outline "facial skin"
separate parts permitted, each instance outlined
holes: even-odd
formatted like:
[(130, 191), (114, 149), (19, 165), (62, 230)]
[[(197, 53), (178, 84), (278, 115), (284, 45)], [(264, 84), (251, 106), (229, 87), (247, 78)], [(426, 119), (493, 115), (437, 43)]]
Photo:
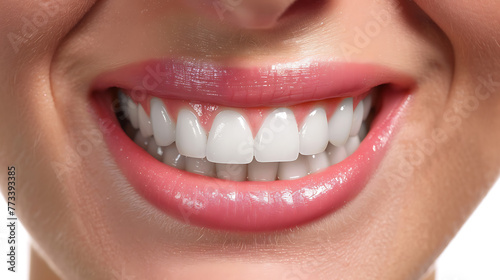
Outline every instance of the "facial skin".
[[(138, 279), (145, 275), (150, 279), (361, 279), (422, 279), (435, 260), (493, 184), (500, 172), (500, 36), (500, 1), (488, 0), (475, 4), (465, 0), (367, 1), (326, 1), (279, 16), (292, 3), (286, 0), (243, 2), (233, 11), (223, 12), (221, 19), (210, 1), (192, 0), (159, 1), (107, 0), (100, 1), (54, 0), (19, 1), (7, 0), (0, 9), (0, 60), (2, 64), (0, 71), (0, 161), (2, 166), (17, 166), (17, 214), (32, 236), (35, 250), (61, 279)], [(402, 125), (381, 165), (361, 194), (343, 209), (315, 222), (291, 230), (269, 233), (231, 233), (200, 228), (184, 224), (156, 210), (135, 193), (109, 154), (90, 106), (88, 89), (97, 75), (125, 64), (166, 56), (205, 59), (228, 65), (265, 65), (309, 58), (381, 64), (409, 74), (416, 79), (418, 85), (402, 121)], [(356, 44), (358, 27), (364, 30), (383, 12), (389, 16), (365, 45)], [(52, 9), (45, 19), (38, 14), (47, 2)], [(7, 172), (0, 172), (1, 183), (7, 182)], [(7, 196), (7, 187), (2, 183), (2, 194)], [(26, 21), (39, 24), (27, 28)], [(264, 17), (260, 11), (270, 11)]]

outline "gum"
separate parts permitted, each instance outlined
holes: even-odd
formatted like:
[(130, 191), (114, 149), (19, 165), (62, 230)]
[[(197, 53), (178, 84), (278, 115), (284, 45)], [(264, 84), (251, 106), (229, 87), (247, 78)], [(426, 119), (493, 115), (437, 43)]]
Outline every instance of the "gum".
[[(181, 109), (186, 109), (190, 110), (197, 115), (200, 123), (206, 132), (210, 131), (214, 119), (218, 113), (224, 110), (231, 110), (239, 112), (247, 121), (255, 137), (266, 117), (274, 110), (281, 107), (233, 107), (221, 106), (214, 104), (183, 100), (171, 99), (161, 99), (165, 105), (168, 112), (173, 121), (177, 123), (177, 115)], [(338, 105), (345, 97), (343, 98), (335, 98), (317, 101), (306, 102), (289, 106), (282, 106), (293, 110), (299, 129), (308, 115), (314, 108), (320, 107), (324, 109), (327, 115), (328, 119), (332, 116)], [(134, 102), (141, 104), (148, 115), (150, 115), (150, 101), (153, 97), (152, 96), (138, 97), (130, 95), (130, 92), (124, 91), (125, 94), (131, 97)], [(373, 90), (353, 97), (355, 106)]]

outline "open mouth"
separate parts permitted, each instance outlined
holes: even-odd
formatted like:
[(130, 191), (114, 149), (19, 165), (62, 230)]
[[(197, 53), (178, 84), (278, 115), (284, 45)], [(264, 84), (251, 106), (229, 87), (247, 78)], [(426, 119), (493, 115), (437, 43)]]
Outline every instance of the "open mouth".
[(414, 83), (406, 76), (380, 67), (350, 64), (316, 63), (282, 65), (255, 69), (227, 68), (209, 64), (163, 60), (130, 66), (102, 75), (93, 86), (93, 97), (101, 123), (112, 123), (115, 129), (107, 130), (105, 134), (110, 150), (124, 174), (138, 193), (156, 207), (186, 223), (226, 230), (253, 231), (277, 230), (302, 224), (319, 218), (340, 208), (353, 199), (365, 186), (381, 161)]
[(367, 134), (372, 115), (368, 118), (373, 102), (373, 95), (367, 95), (354, 106), (353, 97), (301, 104), (289, 107), (271, 108), (231, 108), (214, 105), (174, 100), (164, 100), (154, 97), (146, 99), (146, 104), (137, 103), (123, 90), (119, 90), (120, 109), (117, 113), (117, 118), (122, 119), (122, 128), (133, 141), (158, 160), (170, 166), (192, 173), (234, 181), (268, 181), (297, 179), (323, 170), (342, 161), (355, 152)]

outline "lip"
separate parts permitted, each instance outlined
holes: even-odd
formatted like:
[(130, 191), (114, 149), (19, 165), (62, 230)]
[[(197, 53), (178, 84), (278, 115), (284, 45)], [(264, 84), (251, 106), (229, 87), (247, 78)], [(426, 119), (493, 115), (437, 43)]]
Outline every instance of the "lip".
[(390, 81), (393, 88), (400, 90), (415, 86), (412, 77), (386, 67), (370, 64), (343, 63), (332, 61), (323, 61), (305, 60), (296, 62), (276, 64), (270, 66), (246, 68), (240, 67), (227, 67), (204, 61), (196, 60), (162, 59), (133, 64), (100, 75), (95, 81), (92, 88), (96, 90), (103, 90), (113, 87), (129, 89), (133, 99), (140, 102), (148, 95), (164, 98), (204, 102), (231, 107), (286, 106), (309, 101), (314, 101), (340, 97), (355, 96), (366, 92), (372, 88)]
[[(310, 70), (301, 69), (299, 76), (305, 79), (306, 75), (328, 68), (327, 73), (338, 73), (323, 83), (330, 86), (309, 96), (304, 95), (304, 90), (293, 89), (281, 92), (290, 96), (272, 103), (285, 103), (315, 100), (359, 94), (381, 84), (390, 83), (394, 86), (383, 93), (392, 97), (383, 99), (382, 108), (373, 123), (369, 133), (353, 155), (321, 172), (291, 181), (255, 182), (233, 182), (194, 174), (173, 168), (156, 160), (127, 137), (121, 128), (111, 106), (112, 101), (111, 94), (102, 94), (109, 87), (137, 88), (141, 86), (144, 67), (155, 65), (172, 68), (171, 60), (162, 60), (167, 63), (148, 62), (125, 67), (98, 77), (93, 87), (92, 102), (109, 149), (120, 169), (138, 194), (155, 207), (185, 223), (216, 229), (253, 232), (279, 230), (301, 225), (318, 219), (341, 208), (354, 199), (366, 185), (382, 160), (397, 129), (400, 120), (411, 97), (410, 93), (414, 84), (411, 78), (379, 66), (349, 64), (315, 63)], [(225, 78), (197, 87), (201, 95), (196, 95), (195, 88), (184, 88), (180, 81), (187, 81), (192, 72), (185, 77), (176, 76), (152, 89), (146, 89), (148, 95), (162, 97), (192, 99), (198, 101), (209, 101), (230, 106), (243, 105), (244, 95), (231, 93), (232, 86), (237, 89), (245, 88), (241, 82), (254, 75), (256, 69), (248, 69), (244, 80), (231, 80), (228, 75), (245, 70), (213, 67), (208, 70), (219, 73)], [(273, 84), (270, 88), (261, 92), (261, 96), (253, 96), (244, 102), (245, 106), (256, 106), (265, 100), (271, 100), (278, 90), (277, 84)], [(276, 72), (271, 81), (287, 81)], [(317, 75), (307, 81), (320, 82), (323, 75)], [(220, 93), (210, 94), (218, 85), (224, 88)], [(288, 75), (287, 69), (281, 74)], [(271, 71), (267, 68), (259, 71)], [(169, 84), (177, 80), (178, 84)], [(264, 82), (260, 77), (258, 83)]]

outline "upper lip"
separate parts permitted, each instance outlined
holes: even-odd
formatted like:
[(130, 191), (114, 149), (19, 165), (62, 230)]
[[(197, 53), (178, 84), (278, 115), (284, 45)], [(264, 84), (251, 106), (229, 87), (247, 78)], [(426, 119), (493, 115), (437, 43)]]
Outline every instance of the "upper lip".
[(137, 100), (147, 95), (158, 97), (210, 103), (232, 107), (283, 106), (287, 106), (305, 102), (341, 97), (356, 96), (362, 94), (379, 85), (389, 84), (400, 89), (410, 89), (414, 84), (414, 80), (408, 75), (382, 66), (371, 64), (343, 63), (344, 62), (306, 60), (295, 62), (274, 64), (269, 66), (245, 68), (239, 67), (227, 67), (215, 63), (193, 59), (175, 59), (168, 58), (136, 63), (111, 71), (103, 73), (93, 82), (92, 89), (98, 91), (113, 87), (121, 88), (130, 90), (132, 97)]

